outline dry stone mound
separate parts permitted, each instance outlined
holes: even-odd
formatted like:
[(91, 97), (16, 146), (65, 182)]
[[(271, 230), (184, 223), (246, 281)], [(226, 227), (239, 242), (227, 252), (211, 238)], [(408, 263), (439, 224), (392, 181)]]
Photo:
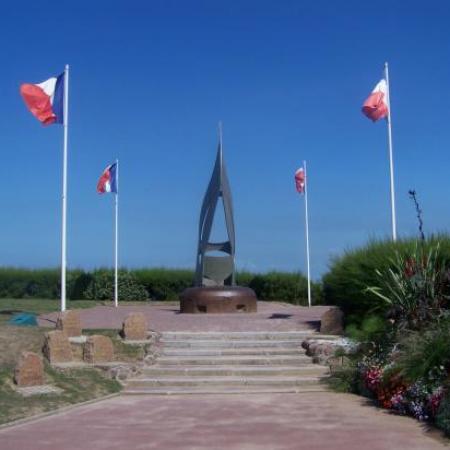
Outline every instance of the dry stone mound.
[(66, 363), (72, 361), (72, 352), (70, 343), (68, 338), (63, 331), (58, 330), (54, 330), (49, 332), (45, 334), (45, 340), (43, 350), (45, 356), (51, 364), (60, 363)]
[(143, 313), (134, 312), (129, 314), (123, 322), (122, 331), (121, 333), (123, 338), (126, 340), (146, 340), (148, 335), (148, 325), (146, 317)]
[(82, 335), (82, 331), (81, 322), (80, 318), (79, 311), (75, 310), (68, 310), (60, 313), (58, 317), (56, 325), (56, 329), (64, 332), (67, 337), (77, 337)]
[(22, 352), (14, 372), (14, 381), (19, 387), (38, 386), (44, 384), (44, 366), (41, 357), (35, 353), (31, 352)]
[(84, 346), (83, 358), (85, 362), (93, 364), (99, 363), (110, 362), (114, 361), (114, 350), (112, 341), (109, 337), (101, 335), (93, 335), (88, 338)]

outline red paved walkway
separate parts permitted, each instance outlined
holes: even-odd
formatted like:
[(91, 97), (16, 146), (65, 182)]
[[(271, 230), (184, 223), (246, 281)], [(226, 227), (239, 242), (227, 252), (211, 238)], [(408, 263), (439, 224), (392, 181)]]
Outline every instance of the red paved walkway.
[[(151, 329), (158, 331), (272, 331), (286, 331), (301, 330), (309, 328), (319, 321), (321, 316), (330, 307), (324, 306), (318, 306), (310, 308), (278, 303), (258, 302), (258, 313), (252, 314), (241, 313), (237, 314), (179, 314), (179, 306), (167, 305), (157, 305), (145, 304), (141, 306), (132, 306), (122, 305), (117, 308), (110, 306), (99, 306), (90, 309), (80, 310), (83, 328), (120, 328), (124, 319), (129, 312), (140, 311), (147, 316)], [(54, 326), (58, 313), (52, 313), (40, 316), (39, 321), (40, 326)]]
[(294, 394), (183, 396), (167, 396), (119, 397), (79, 408), (57, 416), (53, 416), (31, 423), (0, 431), (0, 450), (122, 450), (126, 449), (189, 450), (391, 450), (428, 450), (449, 449), (446, 445), (427, 434), (421, 424), (409, 418), (393, 416), (386, 412), (366, 405), (364, 399), (350, 395), (330, 393)]
[[(208, 395), (119, 397), (19, 426), (0, 431), (0, 450), (112, 450), (116, 449), (199, 450), (413, 450), (434, 450), (448, 448), (444, 442), (434, 439), (424, 431), (424, 426), (413, 419), (391, 415), (387, 412), (367, 405), (365, 399), (350, 395), (331, 393), (304, 394)], [(119, 328), (125, 316), (132, 311), (143, 311), (149, 319), (150, 327), (157, 331), (287, 331), (308, 329), (316, 324), (327, 307), (306, 308), (273, 303), (259, 302), (259, 312), (254, 314), (208, 315), (181, 315), (176, 306), (164, 305), (121, 306), (117, 309), (105, 306), (80, 311), (83, 328)], [(54, 326), (57, 313), (40, 317), (41, 325)]]

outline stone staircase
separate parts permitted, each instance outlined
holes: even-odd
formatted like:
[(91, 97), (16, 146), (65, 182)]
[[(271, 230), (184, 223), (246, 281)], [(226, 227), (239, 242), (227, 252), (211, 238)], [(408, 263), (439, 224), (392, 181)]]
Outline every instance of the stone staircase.
[(124, 393), (128, 395), (147, 394), (240, 393), (261, 393), (265, 392), (284, 393), (320, 392), (326, 390), (326, 386), (320, 381), (328, 375), (328, 368), (312, 363), (311, 358), (306, 356), (301, 344), (308, 337), (319, 339), (333, 339), (335, 336), (325, 336), (306, 331), (290, 332), (164, 332), (161, 337), (161, 354), (154, 365), (146, 366), (140, 376), (128, 380)]

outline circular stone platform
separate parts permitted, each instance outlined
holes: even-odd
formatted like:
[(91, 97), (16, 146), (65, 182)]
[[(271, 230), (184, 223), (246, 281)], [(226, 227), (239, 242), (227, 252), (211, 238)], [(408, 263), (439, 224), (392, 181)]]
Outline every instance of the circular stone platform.
[(193, 314), (210, 313), (253, 313), (257, 312), (257, 298), (255, 293), (251, 288), (232, 286), (222, 286), (218, 287), (198, 287), (188, 288), (183, 291), (180, 297), (180, 312)]

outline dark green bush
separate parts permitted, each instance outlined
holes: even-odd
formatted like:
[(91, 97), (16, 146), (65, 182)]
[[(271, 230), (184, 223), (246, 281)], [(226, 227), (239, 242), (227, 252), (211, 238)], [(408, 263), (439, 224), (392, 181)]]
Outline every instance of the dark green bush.
[(140, 284), (144, 286), (151, 300), (177, 300), (180, 293), (185, 289), (193, 285), (194, 275), (194, 271), (186, 269), (177, 269), (155, 268), (153, 269), (141, 269), (133, 270), (133, 273)]
[[(114, 274), (112, 270), (104, 269), (98, 269), (92, 273), (92, 278), (84, 293), (84, 298), (92, 300), (112, 300), (114, 297)], [(120, 270), (118, 276), (118, 285), (119, 301), (144, 301), (148, 299), (148, 293), (144, 286), (137, 281), (133, 273), (124, 270)]]
[[(143, 268), (144, 269), (120, 270), (121, 279), (119, 289), (121, 299), (140, 299), (149, 298), (153, 300), (177, 300), (183, 290), (193, 285), (194, 277), (194, 271), (189, 269)], [(0, 268), (0, 298), (60, 298), (60, 269), (45, 269), (35, 270), (16, 268)], [(260, 300), (289, 302), (295, 304), (307, 305), (307, 281), (303, 275), (296, 273), (272, 272), (265, 274), (256, 274), (248, 272), (236, 272), (236, 283), (241, 286), (247, 286), (253, 288)], [(113, 273), (111, 269), (99, 269), (89, 272), (78, 269), (67, 271), (67, 298), (72, 299), (102, 299), (107, 300), (112, 298), (113, 280)], [(312, 283), (312, 298), (313, 304), (321, 304), (321, 285), (317, 283)]]
[(236, 275), (236, 285), (244, 287), (248, 287), (255, 276), (255, 274), (247, 271), (243, 271), (241, 272), (237, 272)]
[[(415, 239), (407, 239), (394, 242), (389, 240), (379, 241), (373, 241), (361, 248), (347, 251), (344, 255), (333, 260), (329, 271), (323, 278), (323, 288), (324, 304), (337, 304), (344, 312), (349, 322), (360, 322), (368, 314), (376, 313), (381, 314), (387, 311), (388, 305), (372, 292), (367, 291), (367, 287), (378, 285), (380, 279), (375, 271), (386, 272), (395, 265), (394, 261), (398, 255), (405, 257), (413, 254), (418, 245), (423, 245)], [(439, 235), (430, 238), (423, 244), (427, 250), (439, 242), (441, 263), (448, 268), (450, 261), (450, 237), (446, 235)]]
[(395, 361), (395, 367), (407, 381), (414, 381), (418, 379), (429, 381), (441, 380), (447, 377), (447, 373), (450, 368), (450, 321), (448, 318), (438, 322), (434, 322), (425, 330), (403, 333), (400, 337), (399, 349)]
[(57, 298), (59, 291), (59, 271), (56, 269), (39, 269), (35, 270), (6, 267), (0, 269), (0, 297), (19, 298)]
[(390, 338), (392, 334), (392, 324), (383, 317), (375, 315), (369, 315), (364, 318), (360, 324), (352, 323), (347, 326), (345, 330), (347, 336), (355, 341), (364, 343), (371, 342), (382, 343)]
[(443, 430), (446, 435), (450, 437), (450, 393), (448, 389), (447, 389), (440, 403), (438, 411), (435, 419), (437, 427)]
[[(308, 305), (307, 288), (307, 279), (303, 275), (296, 273), (287, 273), (274, 271), (264, 274), (255, 274), (248, 284), (249, 287), (253, 289), (260, 300), (273, 301), (282, 301), (295, 304), (304, 305)], [(317, 304), (321, 303), (321, 299), (320, 286), (313, 282), (311, 287), (312, 293), (312, 303)]]

